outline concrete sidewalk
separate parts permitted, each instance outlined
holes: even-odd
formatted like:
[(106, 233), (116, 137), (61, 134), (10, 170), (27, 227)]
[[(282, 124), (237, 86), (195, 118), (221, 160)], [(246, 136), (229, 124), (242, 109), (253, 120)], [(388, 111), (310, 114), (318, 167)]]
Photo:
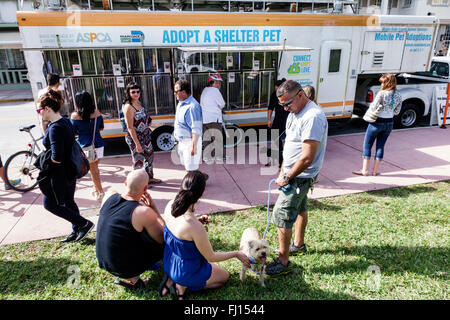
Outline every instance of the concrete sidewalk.
[[(309, 194), (309, 198), (320, 198), (394, 187), (426, 183), (450, 179), (450, 129), (426, 128), (394, 131), (389, 138), (385, 151), (385, 160), (380, 169), (381, 175), (374, 177), (355, 176), (350, 172), (361, 168), (362, 162), (361, 154), (364, 134), (333, 137), (329, 138), (323, 167), (313, 194)], [(264, 166), (257, 160), (257, 146), (247, 146), (245, 164), (202, 164), (200, 169), (210, 175), (205, 193), (196, 208), (197, 212), (209, 214), (243, 209), (267, 204), (269, 181), (277, 176), (277, 168)], [(0, 190), (0, 245), (58, 237), (69, 234), (71, 230), (70, 223), (49, 213), (43, 208), (41, 191), (37, 188), (27, 193), (22, 193)], [(166, 205), (177, 193), (181, 180), (185, 173), (182, 167), (173, 163), (168, 152), (155, 154), (154, 166), (155, 177), (162, 179), (164, 183), (152, 186), (150, 192), (159, 209), (162, 213)], [(102, 159), (100, 167), (104, 189), (113, 188), (120, 192), (124, 190), (123, 181), (131, 169), (131, 158), (127, 157)], [(96, 223), (98, 219), (98, 203), (90, 197), (92, 183), (89, 175), (78, 181), (76, 196), (76, 201), (80, 208), (82, 215)], [(270, 204), (275, 202), (279, 192), (273, 182), (271, 189)]]

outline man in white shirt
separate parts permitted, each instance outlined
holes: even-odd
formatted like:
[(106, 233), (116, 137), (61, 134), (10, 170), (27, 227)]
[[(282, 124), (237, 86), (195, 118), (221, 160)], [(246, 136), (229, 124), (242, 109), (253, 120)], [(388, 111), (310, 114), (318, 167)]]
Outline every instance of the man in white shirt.
[[(204, 88), (200, 98), (200, 104), (202, 109), (203, 119), (203, 131), (204, 135), (203, 140), (203, 150), (212, 143), (214, 144), (211, 151), (209, 147), (204, 153), (204, 161), (212, 161), (216, 155), (218, 160), (223, 160), (223, 144), (217, 143), (216, 138), (217, 137), (222, 135), (222, 110), (225, 106), (225, 102), (219, 89), (221, 85), (222, 79), (219, 74), (214, 74), (209, 77), (209, 86)], [(218, 154), (215, 154), (217, 150)]]
[[(60, 82), (60, 77), (58, 74), (54, 73), (48, 73), (47, 76), (47, 82), (48, 86), (42, 89), (38, 92), (38, 100), (40, 99), (39, 98), (50, 90), (53, 90), (59, 92), (62, 96), (64, 100), (65, 95), (64, 94), (64, 90)], [(49, 122), (50, 121), (43, 120), (41, 116), (39, 114), (40, 123), (43, 134), (45, 134), (45, 132), (48, 126)]]

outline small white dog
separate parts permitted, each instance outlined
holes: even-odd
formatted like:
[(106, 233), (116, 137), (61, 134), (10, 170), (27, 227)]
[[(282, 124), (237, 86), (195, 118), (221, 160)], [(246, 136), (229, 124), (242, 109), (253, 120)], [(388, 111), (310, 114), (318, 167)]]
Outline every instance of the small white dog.
[[(269, 248), (268, 244), (266, 240), (261, 240), (257, 229), (253, 228), (248, 228), (243, 231), (240, 246), (240, 250), (247, 254), (248, 258), (252, 263), (252, 269), (255, 273), (259, 274), (259, 278), (261, 286), (265, 287), (264, 280), (264, 274), (266, 259), (269, 253)], [(246, 271), (249, 269), (243, 263), (240, 275), (240, 280), (244, 281), (246, 277)]]

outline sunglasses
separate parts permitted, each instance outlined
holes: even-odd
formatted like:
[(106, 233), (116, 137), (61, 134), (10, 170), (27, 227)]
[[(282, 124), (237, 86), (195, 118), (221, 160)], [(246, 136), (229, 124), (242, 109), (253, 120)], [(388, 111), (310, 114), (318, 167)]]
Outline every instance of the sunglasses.
[(45, 109), (41, 107), (41, 108), (36, 109), (36, 111), (38, 114), (42, 114), (40, 113)]
[(130, 93), (133, 94), (140, 94), (140, 90), (131, 90)]
[(296, 94), (287, 102), (282, 104), (280, 102), (279, 104), (283, 107), (290, 107), (293, 102), (297, 96), (298, 94), (301, 90), (302, 89), (298, 90)]
[(174, 93), (176, 94), (184, 90), (175, 90)]

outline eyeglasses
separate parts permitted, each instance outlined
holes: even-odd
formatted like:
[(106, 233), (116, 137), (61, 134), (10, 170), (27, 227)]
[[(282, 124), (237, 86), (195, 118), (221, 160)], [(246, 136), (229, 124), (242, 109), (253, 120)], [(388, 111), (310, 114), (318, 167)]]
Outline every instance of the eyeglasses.
[(278, 103), (283, 107), (290, 107), (293, 102), (297, 96), (298, 94), (301, 90), (300, 88), (295, 95), (287, 102), (282, 104), (283, 103)]
[(40, 113), (45, 109), (41, 107), (41, 108), (36, 109), (36, 111), (38, 114), (42, 114)]
[(138, 90), (131, 90), (130, 93), (133, 94), (140, 94), (140, 91)]

